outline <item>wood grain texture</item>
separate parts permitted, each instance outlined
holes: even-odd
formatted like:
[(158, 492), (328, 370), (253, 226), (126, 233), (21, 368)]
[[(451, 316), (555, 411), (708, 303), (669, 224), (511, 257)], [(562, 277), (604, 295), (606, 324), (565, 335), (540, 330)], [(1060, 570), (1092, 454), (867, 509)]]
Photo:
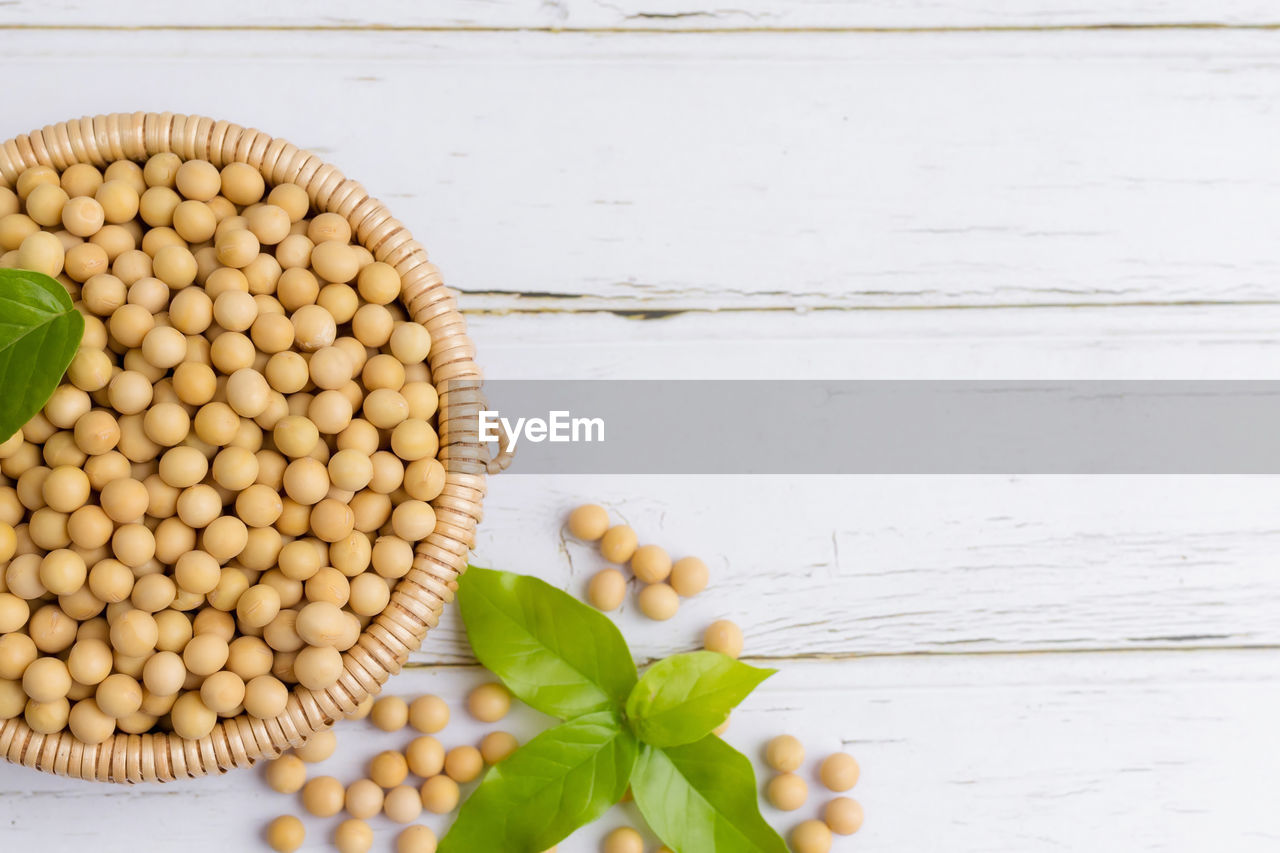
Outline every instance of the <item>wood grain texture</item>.
[[(753, 757), (763, 781), (759, 750), (768, 738), (787, 731), (802, 737), (810, 757), (802, 772), (812, 780), (809, 804), (790, 815), (766, 808), (766, 816), (782, 831), (816, 813), (826, 798), (812, 776), (814, 762), (834, 750), (848, 750), (862, 765), (862, 779), (851, 793), (866, 807), (867, 823), (858, 836), (832, 849), (886, 852), (947, 849), (1020, 853), (1062, 850), (1203, 850), (1227, 845), (1235, 853), (1271, 851), (1280, 839), (1273, 817), (1273, 791), (1280, 778), (1273, 759), (1280, 742), (1274, 723), (1280, 704), (1275, 652), (1214, 652), (1210, 654), (1030, 655), (788, 663), (735, 713), (726, 740)], [(262, 850), (259, 833), (272, 816), (300, 812), (296, 798), (270, 792), (254, 770), (161, 788), (102, 787), (0, 765), (0, 818), (6, 850), (71, 850), (91, 846), (100, 853), (136, 853), (145, 839), (164, 838), (168, 850)], [(378, 750), (403, 747), (410, 733), (383, 734), (366, 723), (344, 723), (339, 728), (339, 752), (313, 771), (351, 782)], [(457, 710), (467, 690), (484, 677), (472, 669), (410, 670), (391, 684), (407, 698), (428, 691), (447, 697)], [(633, 806), (618, 808), (559, 847), (562, 853), (593, 853), (611, 827), (640, 820)], [(482, 731), (458, 712), (442, 737), (449, 746), (476, 741)], [(308, 819), (308, 852), (332, 849), (327, 840), (339, 819)], [(526, 739), (547, 721), (520, 707), (503, 725)], [(378, 817), (375, 850), (389, 850), (397, 827)], [(446, 822), (429, 815), (423, 821), (440, 830)]]
[[(1280, 164), (1272, 142), (1280, 136), (1280, 68), (1271, 34), (1245, 32), (876, 34), (603, 36), (451, 33), (94, 33), (56, 31), (7, 36), (0, 72), (39, 76), (41, 96), (13, 99), (5, 124), (21, 130), (89, 110), (185, 107), (261, 127), (311, 146), (388, 201), (440, 261), (451, 285), (482, 294), (493, 310), (678, 310), (1096, 304), (1275, 303), (1277, 264), (1272, 223), (1280, 218)], [(82, 85), (88, 74), (111, 79), (110, 91), (86, 102)]]
[[(473, 563), (536, 575), (581, 595), (592, 573), (607, 565), (592, 546), (561, 540), (561, 519), (577, 503), (596, 500), (636, 528), (642, 542), (661, 544), (675, 555), (696, 554), (708, 562), (714, 579), (708, 591), (684, 603), (679, 620), (657, 624), (638, 615), (633, 590), (617, 618), (645, 659), (698, 648), (703, 627), (718, 617), (732, 618), (744, 627), (749, 653), (771, 657), (1089, 649), (1191, 648), (1280, 645), (1272, 606), (1280, 587), (1273, 556), (1277, 547), (1273, 508), (1280, 500), (1280, 482), (1262, 478), (1108, 478), (778, 477), (668, 478), (534, 477), (509, 474), (493, 480)], [(472, 661), (456, 612), (449, 611), (415, 661), (457, 663)]]
[(461, 301), (481, 350), (486, 376), (497, 379), (789, 379), (1273, 379), (1280, 374), (1280, 306), (1162, 306), (884, 311), (745, 311), (689, 312), (669, 316), (617, 313), (476, 313), (470, 310), (486, 300), (465, 293)]
[(677, 0), (447, 0), (423, 3), (412, 0), (381, 0), (356, 6), (336, 0), (263, 4), (240, 0), (209, 4), (178, 4), (156, 0), (128, 0), (107, 5), (81, 0), (60, 0), (54, 3), (14, 0), (0, 9), (0, 26), (99, 27), (162, 27), (398, 29), (514, 29), (637, 31), (910, 29), (1011, 27), (1026, 28), (1135, 26), (1269, 26), (1280, 20), (1274, 7), (1260, 0), (1232, 0), (1211, 4), (1182, 0), (1125, 0), (1104, 4), (1070, 0), (1032, 0), (992, 2), (957, 0), (942, 3), (914, 0), (741, 0), (724, 5)]

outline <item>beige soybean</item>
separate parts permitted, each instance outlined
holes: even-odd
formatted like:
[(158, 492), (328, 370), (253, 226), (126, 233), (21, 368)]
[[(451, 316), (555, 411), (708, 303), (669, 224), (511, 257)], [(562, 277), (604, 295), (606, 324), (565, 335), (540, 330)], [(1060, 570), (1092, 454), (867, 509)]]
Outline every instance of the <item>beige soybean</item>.
[(199, 243), (213, 238), (217, 224), (217, 218), (212, 207), (203, 202), (194, 200), (184, 200), (177, 205), (172, 214), (173, 228), (181, 238), (189, 243)]
[(77, 163), (66, 168), (60, 178), (60, 186), (72, 197), (83, 196), (91, 196), (101, 184), (103, 180), (102, 173), (91, 164)]
[(30, 637), (24, 634), (15, 633), (0, 636), (0, 678), (11, 680), (18, 680), (22, 678), (30, 664), (37, 659), (39, 651)]
[(641, 612), (647, 617), (656, 621), (665, 621), (674, 617), (679, 608), (679, 597), (672, 587), (664, 583), (654, 583), (643, 587), (638, 596), (638, 602)]
[(805, 804), (808, 794), (808, 789), (804, 780), (794, 773), (787, 772), (776, 775), (767, 784), (766, 795), (770, 803), (776, 808), (786, 811), (793, 811), (800, 808)]
[(425, 779), (443, 772), (445, 756), (445, 750), (437, 739), (429, 735), (423, 735), (416, 738), (406, 747), (405, 756), (408, 769), (415, 775)]
[(227, 715), (242, 705), (245, 695), (245, 682), (235, 673), (223, 670), (208, 676), (201, 685), (199, 696), (204, 705), (220, 715)]
[[(74, 643), (76, 635), (76, 622), (58, 604), (47, 604), (35, 610), (29, 620), (27, 631), (39, 649), (43, 652), (51, 654), (58, 654), (65, 651)], [(64, 601), (68, 598), (64, 596), (60, 601)]]
[(41, 657), (33, 660), (26, 666), (21, 675), (23, 691), (35, 702), (48, 703), (64, 698), (72, 687), (72, 680), (66, 664), (57, 658), (51, 657)]
[(337, 648), (309, 646), (299, 651), (294, 663), (294, 669), (298, 682), (306, 688), (316, 690), (326, 689), (336, 684), (342, 673), (342, 657)]
[(39, 225), (49, 227), (60, 225), (63, 209), (69, 199), (68, 193), (56, 184), (43, 184), (34, 188), (26, 200), (27, 215)]
[(396, 853), (434, 853), (437, 849), (437, 838), (435, 834), (429, 827), (422, 825), (414, 825), (406, 828), (396, 837)]
[(699, 558), (690, 556), (679, 559), (671, 567), (668, 583), (672, 586), (681, 597), (691, 597), (703, 591), (707, 587), (709, 576), (709, 571), (705, 563)]
[(628, 562), (637, 549), (637, 536), (634, 530), (626, 525), (617, 525), (606, 529), (600, 540), (600, 547), (602, 555), (611, 562), (621, 564)]
[(96, 686), (95, 699), (99, 708), (111, 717), (118, 719), (138, 711), (141, 707), (143, 699), (142, 687), (136, 679), (123, 673), (113, 673)]
[(25, 625), (30, 615), (30, 608), (28, 602), (15, 595), (6, 592), (0, 594), (0, 634), (6, 634), (17, 631)]
[(605, 838), (601, 848), (604, 853), (644, 853), (644, 844), (642, 836), (634, 829), (630, 827), (618, 827), (609, 833)]
[(392, 354), (397, 359), (405, 365), (422, 364), (428, 357), (432, 343), (429, 331), (423, 326), (417, 323), (403, 322), (396, 324), (387, 342)]
[(334, 816), (342, 810), (345, 799), (345, 789), (337, 779), (331, 776), (321, 776), (307, 781), (301, 790), (302, 803), (307, 812), (315, 816), (325, 818)]
[(475, 780), (483, 771), (484, 761), (481, 753), (476, 747), (464, 745), (453, 748), (446, 753), (444, 765), (445, 774), (459, 784), (465, 784)]
[(381, 730), (390, 732), (402, 729), (408, 724), (409, 716), (409, 708), (407, 704), (402, 698), (395, 696), (380, 697), (375, 703), (370, 714), (370, 720)]
[(51, 735), (63, 730), (68, 725), (70, 713), (70, 703), (67, 698), (61, 698), (48, 702), (38, 702), (34, 699), (28, 702), (24, 711), (24, 719), (28, 726), (37, 733)]
[(391, 446), (397, 457), (411, 463), (424, 458), (434, 458), (438, 450), (439, 444), (435, 430), (425, 420), (407, 419), (397, 424), (392, 431)]
[(384, 580), (378, 576), (362, 573), (351, 579), (349, 605), (352, 611), (360, 616), (372, 617), (384, 611), (390, 602), (390, 588)]
[(400, 538), (412, 542), (422, 541), (435, 529), (436, 517), (430, 505), (424, 501), (416, 500), (406, 500), (395, 506), (391, 519), (393, 532)]
[(370, 762), (368, 769), (369, 778), (383, 788), (393, 788), (403, 783), (407, 777), (409, 770), (406, 757), (398, 751), (384, 751), (375, 756)]
[(266, 829), (266, 840), (271, 849), (277, 853), (293, 853), (303, 845), (306, 835), (305, 825), (297, 817), (290, 815), (284, 815), (273, 819)]
[(76, 354), (67, 370), (67, 377), (75, 387), (88, 392), (98, 391), (106, 386), (112, 377), (113, 363), (110, 357), (101, 349), (82, 348)]
[(306, 412), (307, 417), (315, 424), (321, 433), (328, 435), (337, 435), (350, 425), (355, 406), (338, 390), (324, 390), (314, 396), (309, 402)]
[(374, 836), (372, 828), (363, 820), (351, 818), (342, 822), (335, 828), (333, 838), (335, 848), (341, 853), (367, 853), (372, 848)]
[[(330, 480), (334, 486), (351, 491), (358, 491), (368, 486), (375, 470), (368, 454), (352, 449), (343, 449), (332, 455), (327, 466)], [(313, 443), (306, 453), (315, 447)], [(277, 447), (281, 443), (277, 438)], [(311, 429), (316, 428), (311, 423)], [(318, 431), (316, 437), (318, 442)]]
[(391, 355), (379, 354), (371, 357), (366, 360), (361, 370), (360, 378), (366, 390), (388, 389), (398, 391), (403, 391), (405, 383), (405, 370), (403, 364)]
[(403, 484), (404, 489), (412, 498), (422, 501), (431, 501), (441, 494), (445, 486), (446, 472), (441, 462), (436, 458), (418, 460), (409, 464), (405, 470)]
[(479, 750), (485, 763), (491, 765), (499, 763), (509, 756), (519, 748), (519, 742), (513, 734), (503, 731), (495, 731), (486, 734), (479, 744)]
[(257, 206), (246, 212), (247, 227), (254, 235), (261, 245), (277, 245), (281, 243), (289, 236), (291, 223), (288, 211), (279, 206), (269, 203)]
[(188, 160), (179, 165), (174, 173), (174, 184), (179, 192), (187, 198), (203, 201), (208, 201), (218, 194), (221, 187), (221, 179), (217, 168), (207, 161), (197, 160)]
[(717, 620), (705, 629), (703, 640), (704, 648), (709, 651), (714, 651), (736, 658), (741, 655), (744, 645), (744, 639), (741, 629), (733, 622), (729, 620)]
[(467, 698), (467, 710), (472, 717), (481, 722), (490, 723), (496, 722), (505, 717), (510, 710), (512, 698), (510, 691), (502, 684), (495, 682), (480, 685), (470, 691)]
[(365, 419), (380, 429), (393, 429), (407, 419), (409, 414), (407, 401), (399, 392), (386, 388), (379, 388), (370, 392), (364, 400), (363, 411)]
[(242, 206), (254, 204), (261, 199), (265, 191), (265, 182), (261, 173), (251, 165), (240, 162), (234, 162), (222, 167), (219, 184), (221, 192), (232, 203)]
[(397, 823), (406, 824), (418, 819), (425, 805), (424, 798), (416, 788), (406, 785), (400, 785), (387, 792), (384, 802), (384, 812), (388, 818)]
[(570, 533), (577, 538), (586, 541), (598, 541), (609, 528), (609, 520), (607, 512), (603, 507), (595, 504), (586, 504), (576, 508), (570, 513), (567, 524)]
[(141, 657), (150, 653), (155, 649), (159, 634), (156, 618), (148, 613), (138, 610), (129, 610), (121, 615), (111, 623), (109, 636), (112, 647), (119, 653), (132, 657)]
[(58, 549), (50, 552), (41, 559), (38, 571), (39, 580), (46, 590), (57, 595), (70, 595), (82, 587), (86, 581), (88, 571), (83, 558), (75, 552), (67, 549)]
[(844, 792), (854, 787), (859, 779), (860, 773), (859, 765), (853, 757), (843, 753), (835, 753), (824, 759), (819, 769), (819, 777), (823, 785), (833, 792)]
[(236, 604), (236, 613), (241, 625), (251, 628), (263, 628), (273, 620), (281, 609), (280, 593), (274, 588), (266, 584), (253, 585), (241, 595)]
[(806, 820), (795, 827), (792, 831), (790, 837), (791, 846), (795, 853), (829, 853), (833, 842), (831, 830), (820, 820)]
[(443, 730), (448, 724), (450, 717), (450, 710), (447, 703), (438, 696), (428, 694), (415, 698), (408, 708), (408, 722), (416, 731), (426, 734), (436, 734)]
[(81, 469), (68, 466), (60, 466), (50, 471), (43, 484), (42, 492), (45, 503), (56, 511), (69, 513), (82, 506), (89, 497), (90, 487), (88, 476)]
[(229, 644), (223, 637), (212, 633), (197, 633), (188, 643), (182, 653), (183, 661), (189, 671), (199, 676), (208, 676), (220, 670), (225, 664), (229, 655)]
[(376, 573), (384, 578), (393, 579), (404, 577), (411, 568), (414, 558), (413, 546), (407, 542), (394, 536), (379, 536), (372, 546), (371, 563)]
[(666, 581), (672, 571), (672, 564), (669, 556), (666, 551), (659, 546), (653, 545), (645, 545), (637, 547), (630, 560), (630, 566), (633, 574), (644, 583), (651, 584)]
[(94, 698), (85, 698), (75, 703), (70, 709), (68, 717), (68, 728), (77, 739), (91, 745), (105, 742), (116, 731), (116, 718), (101, 711)]
[[(257, 676), (269, 673), (273, 662), (273, 655), (270, 648), (262, 638), (255, 636), (241, 635), (234, 638), (229, 644), (229, 653), (226, 668), (247, 681)], [(263, 575), (262, 580), (266, 583), (267, 575)]]
[(850, 835), (856, 833), (861, 827), (864, 821), (864, 812), (860, 803), (852, 798), (844, 797), (836, 797), (825, 806), (823, 813), (823, 819), (832, 832), (839, 835)]
[(460, 794), (458, 783), (446, 775), (437, 775), (426, 780), (421, 787), (420, 792), (421, 806), (433, 814), (446, 814), (454, 810), (458, 805)]
[(144, 687), (153, 694), (161, 696), (176, 695), (182, 688), (188, 676), (188, 672), (181, 657), (173, 651), (159, 651), (146, 660), (142, 673), (142, 682)]
[(779, 735), (768, 742), (765, 751), (765, 761), (772, 769), (784, 773), (792, 773), (799, 769), (803, 763), (805, 755), (804, 747), (798, 739), (791, 735)]
[(266, 765), (265, 776), (268, 785), (274, 790), (280, 793), (291, 794), (301, 790), (307, 779), (307, 772), (305, 764), (301, 759), (292, 754), (285, 754), (271, 761)]
[(264, 674), (253, 678), (248, 681), (245, 688), (244, 707), (249, 715), (262, 719), (274, 718), (286, 710), (289, 694), (289, 688), (275, 676)]
[(67, 659), (68, 672), (76, 683), (90, 686), (99, 684), (110, 675), (114, 662), (110, 646), (100, 639), (84, 638), (77, 641), (72, 648)]
[(377, 782), (371, 779), (360, 779), (349, 785), (346, 790), (344, 803), (346, 812), (355, 818), (366, 819), (374, 817), (382, 811), (384, 800), (384, 792)]

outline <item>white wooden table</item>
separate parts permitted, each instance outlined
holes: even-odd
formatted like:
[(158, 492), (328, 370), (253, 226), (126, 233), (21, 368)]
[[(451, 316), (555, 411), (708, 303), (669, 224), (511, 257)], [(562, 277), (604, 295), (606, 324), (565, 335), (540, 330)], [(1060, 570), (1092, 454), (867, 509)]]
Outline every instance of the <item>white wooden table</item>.
[[(203, 113), (259, 127), (317, 150), (393, 205), (464, 295), (482, 363), (493, 377), (1275, 378), (1280, 362), (1280, 14), (1264, 0), (1121, 0), (1113, 1), (738, 0), (731, 9), (674, 0), (471, 0), (307, 3), (15, 0), (0, 7), (0, 71), (7, 80), (2, 137), (86, 113), (148, 109)], [(504, 478), (493, 479), (476, 561), (580, 588), (600, 559), (560, 538), (562, 513), (585, 498), (602, 501), (652, 541), (707, 557), (715, 584), (669, 624), (644, 622), (629, 603), (618, 620), (645, 658), (694, 647), (706, 622), (727, 615), (746, 628), (750, 658), (782, 669), (735, 717), (728, 739), (753, 754), (768, 735), (796, 731), (815, 754), (844, 747), (860, 758), (867, 826), (837, 851), (1277, 850), (1280, 833), (1274, 793), (1280, 778), (1280, 481), (1262, 478)], [(124, 788), (77, 783), (0, 765), (0, 851), (254, 851), (263, 822), (296, 807), (249, 772), (168, 787)], [(452, 613), (390, 690), (460, 698), (479, 678)], [(329, 771), (348, 778), (365, 756), (405, 739), (347, 723)], [(568, 853), (594, 850), (605, 829), (637, 816), (622, 809), (560, 847)], [(314, 821), (308, 850), (323, 850), (332, 821)], [(823, 801), (815, 796), (800, 816), (766, 812), (784, 830)], [(523, 736), (543, 725), (530, 711), (511, 722)], [(462, 720), (447, 733), (457, 743), (476, 735)], [(378, 823), (379, 849), (390, 849), (391, 825)]]

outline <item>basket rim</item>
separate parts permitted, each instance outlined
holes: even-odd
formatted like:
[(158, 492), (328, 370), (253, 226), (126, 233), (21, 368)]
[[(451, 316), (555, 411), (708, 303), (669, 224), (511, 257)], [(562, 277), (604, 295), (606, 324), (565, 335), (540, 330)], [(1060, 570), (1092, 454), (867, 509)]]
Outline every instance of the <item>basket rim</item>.
[[(382, 687), (420, 645), (456, 591), (456, 577), (465, 569), (486, 490), (485, 475), (493, 465), (476, 432), (453, 424), (442, 436), (437, 456), (447, 468), (444, 490), (432, 503), (439, 522), (435, 531), (416, 546), (412, 569), (397, 582), (387, 608), (365, 627), (355, 645), (343, 653), (343, 673), (337, 684), (322, 691), (293, 686), (285, 711), (272, 719), (257, 719), (245, 714), (219, 720), (211, 734), (197, 740), (170, 733), (114, 734), (101, 744), (85, 744), (67, 729), (47, 735), (33, 731), (22, 717), (0, 722), (0, 753), (13, 763), (64, 776), (103, 782), (164, 782), (216, 774), (275, 756), (331, 726)], [(445, 287), (439, 270), (401, 222), (363, 187), (314, 154), (259, 130), (203, 116), (174, 113), (138, 112), (91, 116), (51, 125), (0, 143), (0, 186), (11, 187), (24, 169), (45, 164), (60, 171), (78, 162), (100, 167), (117, 160), (141, 161), (154, 154), (174, 152), (184, 159), (205, 159), (219, 167), (235, 161), (256, 167), (269, 185), (294, 182), (306, 189), (314, 209), (342, 214), (351, 225), (354, 240), (397, 269), (403, 283), (401, 299), (412, 318), (431, 332), (430, 370), (440, 396), (440, 420), (445, 408), (481, 400), (481, 373), (454, 293)]]

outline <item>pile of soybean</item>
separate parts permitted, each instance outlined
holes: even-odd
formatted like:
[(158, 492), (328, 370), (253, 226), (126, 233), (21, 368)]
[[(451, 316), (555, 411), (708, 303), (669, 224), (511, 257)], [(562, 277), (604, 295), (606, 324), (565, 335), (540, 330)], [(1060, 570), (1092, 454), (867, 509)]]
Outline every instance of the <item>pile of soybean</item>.
[[(381, 731), (395, 733), (410, 725), (419, 734), (402, 749), (384, 750), (368, 760), (365, 776), (345, 785), (332, 775), (309, 776), (307, 765), (327, 760), (338, 745), (333, 731), (322, 732), (266, 766), (266, 779), (272, 790), (288, 794), (299, 793), (302, 809), (316, 818), (330, 818), (343, 813), (349, 816), (334, 827), (331, 839), (339, 853), (367, 853), (373, 847), (374, 831), (368, 822), (381, 814), (394, 823), (407, 826), (398, 832), (395, 844), (396, 853), (433, 853), (437, 848), (436, 834), (427, 826), (415, 823), (424, 811), (442, 816), (456, 810), (462, 797), (460, 787), (478, 779), (486, 767), (502, 762), (520, 746), (511, 732), (491, 729), (475, 746), (465, 744), (446, 749), (437, 737), (449, 723), (451, 714), (448, 704), (438, 696), (427, 694), (408, 702), (396, 695), (366, 700), (348, 719), (368, 719)], [(484, 724), (498, 723), (512, 710), (512, 695), (502, 684), (491, 682), (477, 685), (467, 696), (466, 708), (472, 718)], [(268, 846), (279, 853), (291, 853), (302, 846), (308, 834), (303, 820), (293, 815), (280, 815), (265, 828)]]
[(431, 335), (401, 307), (398, 272), (352, 241), (351, 225), (338, 214), (312, 212), (306, 191), (289, 183), (268, 188), (258, 170), (237, 162), (223, 167), (160, 153), (144, 163), (28, 168), (11, 189), (0, 188), (0, 266), (40, 271), (60, 280), (86, 319), (82, 346), (44, 410), (0, 446), (0, 720), (22, 716), (37, 733), (69, 731), (87, 744), (101, 743), (116, 732), (172, 731), (186, 738), (204, 737), (221, 719), (242, 714), (268, 719), (283, 712), (292, 687), (327, 689), (342, 673), (342, 654), (387, 605), (393, 585), (411, 569), (415, 546), (437, 523), (430, 504), (445, 484), (433, 422), (438, 400), (426, 363)]

